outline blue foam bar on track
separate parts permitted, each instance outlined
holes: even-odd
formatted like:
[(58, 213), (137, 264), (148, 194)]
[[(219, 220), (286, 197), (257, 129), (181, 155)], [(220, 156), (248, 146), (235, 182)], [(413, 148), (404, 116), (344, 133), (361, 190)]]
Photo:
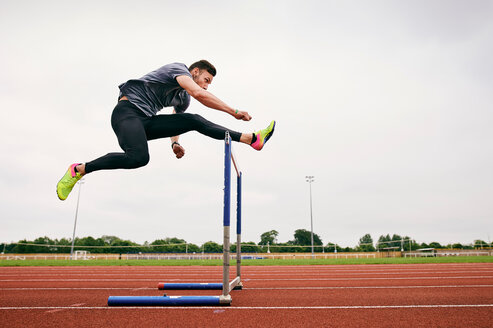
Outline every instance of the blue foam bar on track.
[(230, 305), (228, 304), (221, 304), (219, 296), (110, 296), (108, 299), (108, 306), (209, 306)]
[(159, 283), (158, 285), (158, 289), (163, 290), (222, 290), (223, 284), (221, 283)]

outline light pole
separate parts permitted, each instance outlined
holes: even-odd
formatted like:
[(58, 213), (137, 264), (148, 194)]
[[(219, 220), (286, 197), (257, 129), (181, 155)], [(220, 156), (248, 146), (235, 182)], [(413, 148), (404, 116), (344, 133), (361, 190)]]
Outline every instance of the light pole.
[(311, 227), (311, 246), (312, 258), (314, 258), (314, 248), (313, 229), (313, 224), (312, 205), (312, 192), (311, 183), (314, 182), (314, 176), (305, 176), (306, 180), (309, 184), (310, 194), (310, 209)]
[(70, 258), (73, 259), (74, 246), (75, 240), (75, 236), (77, 220), (79, 204), (80, 197), (81, 191), (81, 187), (84, 182), (84, 181), (83, 177), (78, 183), (79, 183), (79, 190), (78, 194), (77, 203), (76, 209), (74, 226), (73, 233), (71, 249), (71, 253)]

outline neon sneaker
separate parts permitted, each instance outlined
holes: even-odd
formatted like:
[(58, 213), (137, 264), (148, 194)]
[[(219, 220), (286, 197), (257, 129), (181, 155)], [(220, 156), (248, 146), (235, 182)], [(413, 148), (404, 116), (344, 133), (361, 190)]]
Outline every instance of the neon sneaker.
[(270, 139), (274, 132), (276, 122), (272, 121), (268, 127), (255, 133), (256, 138), (257, 138), (255, 142), (250, 145), (256, 150), (260, 151), (268, 140)]
[(57, 187), (57, 194), (60, 200), (65, 200), (69, 195), (77, 181), (81, 179), (82, 175), (78, 172), (75, 171), (75, 167), (81, 163), (75, 163), (71, 165), (70, 165), (67, 171), (60, 181), (58, 182)]

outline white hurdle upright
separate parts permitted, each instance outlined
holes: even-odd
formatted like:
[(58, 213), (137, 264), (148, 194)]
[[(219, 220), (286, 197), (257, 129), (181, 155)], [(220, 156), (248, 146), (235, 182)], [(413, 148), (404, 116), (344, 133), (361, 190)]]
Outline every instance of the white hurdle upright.
[[(233, 290), (242, 289), (241, 272), (241, 204), (242, 174), (237, 160), (232, 150), (230, 133), (226, 131), (225, 140), (224, 187), (223, 233), (224, 231), (223, 248), (223, 279), (222, 283), (158, 283), (158, 290), (222, 290), (222, 295), (218, 296), (110, 296), (108, 299), (108, 306), (213, 306), (222, 305), (229, 306), (233, 302), (230, 293)], [(236, 277), (229, 283), (230, 263), (230, 240), (231, 184), (231, 163), (233, 163), (237, 177), (237, 240), (236, 255), (237, 259), (236, 270)]]

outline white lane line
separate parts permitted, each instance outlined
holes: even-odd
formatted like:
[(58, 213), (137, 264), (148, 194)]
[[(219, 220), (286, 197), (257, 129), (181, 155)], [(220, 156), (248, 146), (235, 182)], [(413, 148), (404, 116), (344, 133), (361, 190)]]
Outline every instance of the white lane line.
[[(50, 277), (71, 276), (110, 276), (114, 277), (121, 276), (150, 276), (167, 277), (169, 276), (174, 277), (178, 275), (178, 273), (157, 273), (153, 274), (145, 273), (75, 273), (49, 274), (44, 274), (40, 273), (38, 274), (0, 274), (0, 277), (23, 277), (44, 276), (49, 275)], [(471, 269), (467, 271), (411, 271), (389, 272), (366, 272), (362, 271), (350, 273), (346, 272), (351, 275), (402, 275), (411, 273), (414, 274), (464, 274), (471, 273)], [(318, 271), (310, 272), (280, 272), (275, 275), (282, 276), (302, 275), (306, 276), (325, 274), (342, 274), (345, 272), (334, 271), (328, 272), (322, 272)], [(268, 276), (272, 275), (272, 272), (264, 273), (245, 273), (249, 276)], [(179, 276), (202, 276), (204, 273), (180, 273)], [(493, 270), (479, 270), (482, 272), (475, 272), (483, 274), (493, 273)], [(221, 273), (211, 274), (221, 277)]]
[(484, 308), (493, 307), (493, 304), (433, 304), (431, 305), (396, 305), (356, 306), (276, 306), (266, 307), (258, 306), (242, 307), (226, 306), (216, 307), (200, 306), (180, 307), (170, 306), (166, 307), (160, 306), (152, 306), (144, 307), (140, 306), (116, 307), (100, 306), (90, 307), (52, 306), (40, 307), (36, 306), (30, 307), (0, 307), (0, 310), (83, 310), (103, 310), (134, 309), (159, 310), (180, 310), (211, 309), (234, 310), (276, 310), (280, 309), (285, 310), (320, 310), (343, 309), (403, 309), (426, 308)]
[[(493, 288), (493, 285), (436, 285), (428, 286), (424, 285), (422, 286), (336, 286), (302, 287), (243, 287), (243, 290), (314, 290), (337, 289), (414, 289), (437, 288)], [(44, 287), (22, 288), (0, 288), (0, 290), (11, 291), (21, 291), (28, 290), (26, 291), (47, 290), (118, 290), (131, 290), (135, 291), (142, 290), (158, 290), (154, 287), (82, 287)]]
[[(155, 273), (151, 274), (147, 273), (137, 273), (139, 274), (133, 273), (70, 273), (52, 274), (48, 273), (44, 274), (41, 273), (37, 274), (29, 274), (0, 274), (0, 277), (23, 277), (46, 276), (54, 277), (65, 276), (102, 276), (100, 277), (107, 276), (113, 277), (120, 276), (148, 276), (146, 277), (153, 276), (159, 277), (176, 276), (192, 276), (190, 277), (199, 276), (203, 276), (205, 273)], [(222, 277), (222, 272), (218, 272), (216, 273), (212, 273), (207, 275)], [(463, 273), (470, 273), (470, 271), (466, 271)], [(492, 270), (488, 272), (493, 272)], [(270, 275), (266, 273), (265, 275)]]
[[(477, 270), (463, 270), (457, 271), (453, 270), (447, 271), (419, 270), (400, 271), (390, 270), (377, 270), (373, 271), (363, 270), (352, 270), (344, 271), (340, 270), (334, 271), (271, 271), (255, 272), (243, 270), (244, 275), (255, 276), (261, 276), (276, 275), (280, 276), (293, 275), (301, 275), (305, 276), (314, 275), (364, 275), (395, 275), (418, 274), (469, 274), (473, 273), (480, 274), (491, 274), (493, 270), (489, 269)], [(192, 273), (188, 272), (129, 272), (99, 273), (93, 271), (92, 273), (80, 272), (59, 272), (55, 274), (49, 272), (43, 273), (38, 272), (34, 273), (27, 273), (23, 272), (15, 273), (0, 273), (0, 278), (17, 277), (37, 277), (44, 276), (59, 277), (66, 276), (70, 277), (83, 276), (99, 276), (103, 277), (108, 276), (114, 277), (129, 276), (162, 277), (185, 276), (189, 277), (206, 275), (215, 276), (221, 276), (222, 272), (196, 272)], [(233, 274), (236, 271), (232, 270)]]
[[(329, 278), (253, 278), (244, 278), (243, 281), (339, 281), (362, 280), (412, 280), (435, 279), (491, 279), (493, 276), (479, 276), (453, 276), (433, 277), (435, 276), (427, 277), (365, 277), (359, 278), (351, 277)], [(156, 279), (142, 279), (138, 278), (136, 279), (19, 279), (21, 280), (13, 279), (2, 279), (0, 282), (122, 282), (135, 281), (133, 282), (142, 281), (156, 281)], [(185, 282), (196, 281), (189, 279), (165, 279), (168, 281), (180, 281)], [(216, 281), (211, 278), (201, 279), (205, 282)]]
[(271, 279), (267, 278), (261, 279), (241, 279), (244, 281), (290, 281), (336, 281), (359, 280), (412, 280), (435, 279), (488, 279), (493, 278), (493, 276), (448, 276), (438, 277), (433, 276), (429, 277), (365, 277), (359, 278), (351, 277), (345, 278), (347, 277), (335, 278), (307, 278), (309, 279), (301, 278), (283, 278), (277, 279), (273, 278)]
[(493, 285), (441, 285), (443, 286), (438, 285), (436, 286), (347, 286), (343, 287), (337, 286), (332, 286), (310, 287), (246, 287), (248, 288), (243, 287), (243, 290), (319, 290), (342, 289), (414, 289), (437, 288), (486, 288), (490, 287), (493, 288)]
[[(413, 264), (391, 265), (386, 264), (368, 265), (357, 265), (358, 269), (354, 269), (355, 265), (331, 265), (295, 266), (243, 266), (243, 270), (255, 272), (283, 272), (290, 271), (307, 272), (320, 271), (335, 272), (339, 271), (346, 272), (356, 271), (371, 272), (383, 272), (391, 270), (412, 272), (418, 270), (455, 269), (491, 270), (493, 263), (488, 263), (478, 264), (472, 263), (468, 265), (458, 265), (442, 263), (438, 264)], [(88, 267), (61, 267), (52, 268), (42, 267), (27, 267), (0, 267), (0, 272), (21, 272), (25, 271), (50, 272), (85, 272), (104, 271), (123, 272), (148, 273), (171, 272), (195, 272), (199, 273), (208, 272), (221, 272), (220, 266), (203, 268), (186, 266), (143, 267), (137, 268), (100, 266)]]
[[(114, 282), (143, 281), (152, 281), (157, 283), (157, 279), (142, 279), (138, 278), (136, 279), (18, 279), (20, 280), (12, 279), (4, 279), (0, 280), (0, 282)], [(194, 281), (196, 280), (182, 279), (176, 278), (178, 279), (166, 279), (166, 281)], [(218, 281), (211, 278), (203, 279), (202, 280), (214, 281)]]
[(4, 288), (0, 288), (0, 290), (12, 291), (19, 290), (19, 291), (24, 290), (32, 290), (30, 291), (39, 290), (136, 290), (134, 291), (141, 290), (156, 290), (157, 292), (158, 288), (156, 287), (44, 287), (22, 288), (17, 288), (13, 287), (9, 288), (8, 287)]

